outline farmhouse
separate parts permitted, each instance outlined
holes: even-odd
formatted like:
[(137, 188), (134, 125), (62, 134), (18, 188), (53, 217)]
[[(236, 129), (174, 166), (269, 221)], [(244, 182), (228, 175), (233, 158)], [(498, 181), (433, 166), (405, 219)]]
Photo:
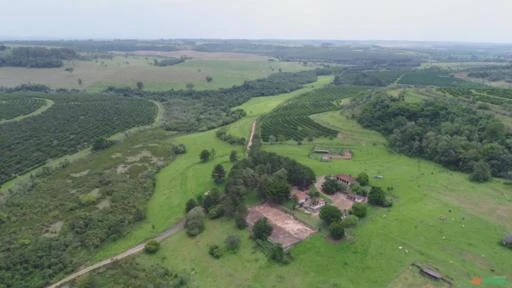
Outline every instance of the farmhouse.
[(337, 180), (347, 185), (351, 185), (351, 184), (355, 183), (356, 180), (351, 175), (341, 174), (339, 175), (337, 175), (336, 178)]

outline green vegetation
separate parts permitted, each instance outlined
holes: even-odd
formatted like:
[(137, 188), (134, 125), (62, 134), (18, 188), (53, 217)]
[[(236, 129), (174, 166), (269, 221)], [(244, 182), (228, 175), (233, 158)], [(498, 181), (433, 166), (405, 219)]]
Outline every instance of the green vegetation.
[(147, 242), (144, 247), (144, 252), (149, 253), (147, 254), (152, 254), (156, 253), (159, 249), (160, 248), (160, 244), (158, 241), (154, 240), (151, 240)]
[(197, 236), (203, 232), (205, 228), (204, 221), (205, 215), (202, 207), (196, 207), (192, 209), (186, 214), (185, 230), (186, 229), (188, 235), (191, 237)]
[(20, 97), (9, 95), (0, 95), (0, 124), (3, 120), (7, 120), (28, 114), (29, 114), (44, 106), (45, 102), (45, 99), (36, 98)]
[(338, 131), (319, 125), (307, 116), (319, 113), (334, 110), (338, 108), (336, 101), (346, 98), (364, 94), (368, 91), (362, 88), (352, 87), (326, 87), (299, 96), (288, 101), (274, 110), (263, 118), (263, 122), (261, 126), (261, 136), (263, 141), (268, 142), (283, 141), (291, 139), (298, 141), (302, 141), (307, 138), (324, 136), (329, 137), (335, 137)]
[(359, 71), (359, 69), (347, 70), (348, 71), (343, 71), (341, 75), (336, 76), (333, 83), (336, 85), (342, 85), (346, 84), (350, 85), (369, 86), (386, 86), (391, 84), (395, 82), (406, 71), (400, 70), (390, 70), (368, 71)]
[(46, 68), (63, 67), (63, 60), (70, 60), (79, 58), (79, 55), (74, 50), (66, 48), (50, 48), (50, 49), (43, 47), (14, 47), (0, 50), (0, 67), (5, 66), (36, 68)]
[[(512, 136), (506, 129), (503, 123), (493, 115), (481, 113), (462, 103), (453, 100), (431, 99), (418, 103), (408, 103), (392, 97), (387, 96), (373, 98), (364, 104), (358, 119), (363, 126), (377, 130), (389, 137), (391, 147), (397, 151), (412, 156), (417, 156), (432, 160), (452, 169), (467, 172), (474, 172), (475, 162), (483, 161), (489, 165), (493, 176), (504, 177), (509, 177), (512, 169)], [(480, 164), (478, 174), (482, 173)]]
[(335, 221), (337, 222), (332, 222), (328, 227), (329, 231), (329, 235), (335, 240), (339, 240), (345, 236), (345, 231), (344, 224), (340, 221)]
[[(0, 184), (17, 175), (28, 171), (50, 159), (73, 153), (92, 145), (94, 140), (100, 137), (105, 137), (134, 127), (153, 123), (157, 109), (156, 105), (142, 99), (126, 98), (114, 96), (108, 97), (101, 95), (75, 94), (62, 93), (64, 94), (45, 94), (44, 97), (56, 102), (50, 109), (37, 116), (26, 118), (22, 121), (11, 122), (0, 125), (0, 133), (3, 137), (2, 144), (3, 148), (0, 152), (1, 161), (0, 166)], [(30, 98), (39, 97), (39, 94), (13, 94), (21, 99), (25, 97)]]
[(331, 205), (325, 205), (325, 206), (321, 208), (319, 216), (322, 221), (328, 226), (333, 223), (339, 222), (341, 219), (342, 214), (340, 210), (336, 207)]
[(407, 72), (399, 79), (398, 83), (401, 84), (413, 85), (426, 86), (449, 87), (476, 88), (485, 88), (485, 86), (480, 84), (475, 83), (462, 80), (455, 77), (450, 74), (450, 71), (446, 70), (436, 67), (430, 67), (432, 68), (414, 70)]
[(147, 204), (153, 194), (155, 175), (159, 168), (171, 160), (168, 145), (154, 146), (154, 140), (168, 137), (164, 131), (149, 131), (138, 133), (128, 137), (118, 144), (107, 149), (92, 153), (84, 159), (73, 162), (63, 161), (56, 168), (45, 167), (25, 180), (2, 192), (3, 200), (0, 204), (0, 213), (3, 217), (0, 226), (3, 232), (0, 236), (4, 248), (0, 253), (0, 267), (4, 267), (0, 274), (0, 283), (7, 287), (44, 287), (52, 280), (69, 273), (92, 258), (105, 244), (114, 242), (122, 238), (139, 222), (146, 218)]
[(154, 59), (154, 65), (157, 66), (163, 67), (167, 66), (171, 66), (179, 64), (184, 62), (188, 59), (186, 57), (182, 57), (178, 58), (171, 57), (169, 58), (165, 58), (160, 60), (158, 59)]
[(257, 220), (252, 229), (253, 237), (254, 239), (259, 240), (266, 241), (268, 237), (272, 234), (273, 227), (269, 224), (267, 218), (263, 217), (258, 220)]

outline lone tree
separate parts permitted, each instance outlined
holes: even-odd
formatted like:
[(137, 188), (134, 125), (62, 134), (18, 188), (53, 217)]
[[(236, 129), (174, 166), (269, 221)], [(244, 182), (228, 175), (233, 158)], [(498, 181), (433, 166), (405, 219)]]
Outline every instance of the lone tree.
[(327, 225), (329, 225), (334, 222), (340, 221), (342, 213), (341, 212), (337, 207), (330, 205), (326, 205), (320, 209), (320, 219), (324, 221)]
[(231, 151), (229, 159), (231, 160), (229, 161), (233, 163), (236, 162), (238, 160), (237, 151), (233, 150), (234, 151)]
[(241, 241), (239, 236), (237, 235), (229, 235), (225, 240), (226, 249), (232, 251), (236, 251), (239, 249)]
[(344, 225), (339, 221), (335, 222), (334, 222), (329, 225), (329, 231), (330, 235), (333, 239), (338, 240), (344, 237), (345, 233), (344, 229)]
[(224, 167), (220, 164), (217, 164), (214, 168), (212, 172), (212, 177), (215, 183), (218, 184), (222, 183), (225, 177), (225, 171)]
[(213, 80), (214, 79), (210, 76), (206, 76), (205, 78), (208, 83), (212, 82)]
[(386, 201), (386, 196), (384, 191), (381, 187), (373, 186), (370, 191), (368, 198), (368, 202), (373, 205), (382, 206), (384, 206)]
[(82, 79), (80, 78), (78, 78), (77, 81), (78, 85), (81, 87), (83, 83)]
[(144, 83), (142, 81), (138, 81), (136, 84), (138, 90), (143, 90), (144, 88)]
[(205, 215), (202, 207), (195, 207), (187, 213), (186, 218), (185, 227), (187, 234), (191, 237), (197, 236), (198, 235), (203, 232), (205, 227), (204, 225), (204, 221)]
[(367, 173), (363, 172), (362, 172), (357, 176), (357, 180), (361, 186), (365, 186), (369, 184), (369, 177)]
[(203, 150), (202, 150), (200, 154), (200, 158), (201, 162), (208, 162), (210, 160), (211, 154), (209, 150), (205, 149)]
[(491, 178), (491, 170), (489, 166), (485, 161), (481, 160), (482, 161), (475, 162), (473, 165), (473, 171), (471, 175), (470, 176), (470, 180), (474, 181), (475, 182), (480, 182), (480, 183), (489, 181)]
[(268, 237), (272, 234), (273, 228), (268, 222), (267, 218), (263, 217), (262, 217), (254, 224), (253, 229), (253, 238), (256, 239), (266, 241)]

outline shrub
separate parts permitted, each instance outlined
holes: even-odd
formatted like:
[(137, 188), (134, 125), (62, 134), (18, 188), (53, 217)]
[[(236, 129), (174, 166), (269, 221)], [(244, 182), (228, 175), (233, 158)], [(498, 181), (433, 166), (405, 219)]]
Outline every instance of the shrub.
[(174, 143), (171, 147), (171, 151), (172, 153), (177, 155), (181, 154), (185, 154), (187, 151), (187, 149), (185, 145), (184, 144), (180, 144), (174, 145)]
[(324, 221), (327, 225), (329, 225), (334, 222), (338, 222), (341, 218), (342, 213), (341, 212), (337, 207), (330, 205), (326, 205), (320, 209), (320, 219)]
[(350, 212), (354, 215), (358, 217), (358, 218), (362, 218), (366, 217), (367, 213), (367, 207), (365, 204), (361, 203), (354, 203), (352, 207)]
[(209, 253), (213, 258), (218, 259), (222, 257), (223, 253), (222, 249), (217, 245), (211, 245), (209, 248)]
[(103, 138), (99, 138), (94, 142), (92, 147), (92, 151), (97, 151), (106, 149), (110, 147), (115, 144), (115, 141), (110, 140)]
[(359, 221), (359, 219), (357, 216), (353, 215), (349, 215), (343, 219), (341, 223), (344, 228), (351, 228), (356, 227)]
[(225, 177), (226, 173), (224, 168), (221, 164), (217, 164), (214, 168), (212, 172), (212, 178), (216, 184), (218, 184), (222, 183)]
[(480, 183), (489, 181), (491, 178), (491, 171), (490, 167), (485, 161), (481, 160), (482, 161), (475, 162), (473, 165), (473, 171), (471, 175), (470, 176), (470, 180), (476, 182), (480, 182)]
[(284, 251), (283, 247), (279, 244), (275, 244), (274, 246), (273, 244), (269, 252), (269, 258), (272, 260), (282, 264), (289, 264), (293, 259), (293, 258), (289, 251)]
[(245, 229), (247, 227), (247, 223), (245, 217), (244, 217), (240, 215), (236, 215), (235, 218), (235, 223), (237, 228), (241, 230)]
[(253, 229), (253, 238), (256, 239), (263, 240), (265, 241), (272, 234), (273, 228), (268, 222), (267, 218), (263, 217), (262, 217), (254, 224)]
[(145, 244), (144, 251), (145, 252), (149, 254), (153, 254), (157, 252), (158, 251), (160, 247), (160, 243), (158, 241), (154, 240), (150, 240)]
[(217, 219), (223, 216), (224, 214), (224, 209), (222, 205), (216, 205), (216, 206), (209, 210), (208, 214), (208, 218), (213, 219)]
[(241, 241), (239, 236), (235, 235), (229, 235), (225, 240), (226, 249), (230, 251), (236, 251), (239, 249)]
[(386, 196), (384, 191), (381, 187), (373, 186), (370, 191), (368, 198), (368, 202), (373, 205), (381, 206), (385, 206), (384, 205), (386, 201)]
[(208, 150), (205, 149), (201, 151), (200, 156), (200, 161), (204, 163), (204, 162), (208, 162), (210, 160), (211, 154), (209, 150)]
[(363, 172), (362, 172), (358, 175), (357, 179), (357, 183), (358, 181), (361, 186), (365, 186), (369, 184), (369, 177), (367, 173)]
[(200, 207), (195, 207), (187, 213), (186, 218), (185, 227), (187, 234), (191, 237), (197, 236), (203, 232), (205, 227), (204, 224), (204, 220), (205, 216), (202, 208)]
[(187, 213), (194, 208), (198, 206), (198, 204), (196, 200), (192, 198), (193, 199), (189, 199), (186, 204), (185, 213)]
[(340, 221), (336, 221), (338, 222), (334, 222), (329, 225), (329, 231), (330, 235), (333, 239), (338, 240), (344, 237), (345, 233), (343, 225)]

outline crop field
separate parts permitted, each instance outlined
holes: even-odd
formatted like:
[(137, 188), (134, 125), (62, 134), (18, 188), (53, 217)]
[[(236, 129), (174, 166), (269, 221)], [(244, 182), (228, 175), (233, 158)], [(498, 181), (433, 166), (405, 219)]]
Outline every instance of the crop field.
[(289, 93), (285, 93), (273, 96), (269, 96), (255, 97), (241, 105), (233, 108), (233, 110), (238, 109), (243, 109), (248, 114), (244, 118), (228, 126), (229, 133), (237, 137), (246, 137), (249, 133), (253, 121), (255, 121), (259, 117), (268, 113), (283, 103), (290, 99), (311, 91), (325, 86), (332, 82), (333, 78), (332, 76), (320, 76), (316, 82), (304, 86), (304, 88)]
[[(47, 160), (76, 152), (89, 146), (99, 137), (106, 137), (133, 127), (145, 125), (153, 123), (157, 110), (156, 105), (146, 100), (113, 96), (107, 97), (103, 96), (72, 94), (44, 94), (44, 98), (55, 102), (51, 108), (39, 115), (18, 121), (0, 124), (1, 145), (0, 156), (2, 160), (0, 167), (0, 182), (4, 182), (14, 176), (43, 163)], [(41, 94), (17, 94), (11, 95), (21, 99), (37, 97), (41, 97)]]
[(35, 111), (39, 108), (44, 106), (45, 102), (43, 99), (33, 98), (22, 98), (4, 95), (0, 96), (0, 123), (2, 123), (1, 121), (10, 120), (17, 117), (29, 114)]
[(335, 110), (338, 106), (336, 101), (346, 98), (361, 95), (367, 91), (366, 89), (354, 87), (343, 87), (331, 86), (308, 93), (288, 101), (264, 117), (261, 129), (261, 134), (263, 141), (268, 142), (273, 136), (275, 141), (284, 141), (292, 139), (297, 141), (301, 141), (307, 138), (326, 136), (333, 137), (337, 135), (337, 131), (321, 125), (311, 120), (308, 116), (323, 112)]
[[(284, 72), (295, 72), (309, 69), (310, 68), (294, 62), (269, 62), (267, 57), (254, 57), (250, 55), (245, 58), (241, 57), (208, 58), (203, 56), (199, 58), (193, 58), (177, 65), (162, 67), (153, 65), (154, 59), (165, 59), (157, 56), (127, 56), (116, 56), (111, 59), (101, 59), (89, 61), (69, 61), (61, 68), (47, 68), (35, 69), (11, 67), (0, 67), (0, 87), (12, 87), (26, 83), (43, 84), (53, 88), (86, 89), (90, 92), (102, 91), (109, 86), (124, 87), (136, 87), (136, 82), (142, 81), (146, 90), (159, 91), (174, 89), (185, 89), (188, 83), (192, 84), (194, 88), (199, 90), (224, 88), (242, 84), (246, 80), (263, 78), (280, 70)], [(207, 76), (213, 77), (211, 82), (206, 81)], [(73, 68), (72, 72), (65, 71), (66, 68)], [(82, 85), (79, 85), (78, 79), (82, 80)]]

